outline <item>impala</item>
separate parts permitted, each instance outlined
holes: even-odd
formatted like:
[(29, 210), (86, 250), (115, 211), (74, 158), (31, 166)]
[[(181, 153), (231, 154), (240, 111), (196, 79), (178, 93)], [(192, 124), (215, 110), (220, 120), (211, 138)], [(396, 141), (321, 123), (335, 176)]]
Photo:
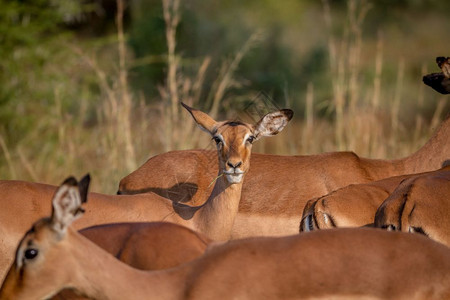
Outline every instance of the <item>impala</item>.
[[(286, 109), (267, 114), (255, 125), (252, 125), (238, 121), (229, 121), (217, 122), (203, 112), (184, 105), (201, 128), (210, 133), (217, 146), (217, 150), (219, 165), (219, 174), (208, 200), (201, 206), (191, 207), (183, 204), (179, 204), (155, 194), (149, 194), (122, 196), (114, 196), (90, 193), (90, 202), (86, 205), (87, 215), (74, 225), (78, 228), (107, 223), (150, 221), (166, 221), (183, 225), (200, 232), (214, 240), (226, 240), (230, 238), (231, 229), (237, 212), (241, 194), (242, 183), (244, 175), (249, 170), (249, 159), (253, 142), (264, 136), (274, 135), (281, 131), (292, 117), (292, 111)], [(2, 181), (0, 185), (1, 196), (0, 201), (0, 263), (0, 279), (10, 263), (10, 255), (25, 230), (38, 218), (47, 215), (49, 211), (48, 202), (57, 187), (47, 185), (16, 181)]]
[(360, 184), (353, 184), (336, 190), (326, 195), (309, 200), (304, 208), (300, 224), (300, 232), (334, 228), (339, 227), (351, 227), (372, 226), (375, 213), (379, 206), (407, 175), (391, 177), (377, 181)]
[(118, 223), (98, 225), (82, 229), (78, 232), (123, 262), (135, 268), (145, 270), (153, 270), (170, 268), (191, 260), (203, 254), (209, 245), (213, 244), (212, 240), (201, 234), (186, 227), (177, 224), (166, 222), (139, 222), (135, 223)]
[[(157, 270), (170, 268), (192, 260), (198, 257), (204, 253), (209, 245), (212, 245), (211, 240), (197, 232), (176, 224), (165, 222), (152, 222), (148, 223), (119, 223), (99, 225), (80, 230), (79, 233), (93, 242), (104, 250), (128, 265), (141, 270)], [(51, 299), (85, 299), (78, 296), (71, 290), (63, 290)]]
[[(232, 231), (232, 238), (241, 238), (250, 235), (283, 235), (298, 233), (299, 218), (307, 201), (327, 194), (339, 188), (352, 184), (365, 183), (389, 177), (435, 170), (440, 168), (444, 162), (450, 158), (450, 113), (427, 143), (415, 153), (402, 159), (386, 160), (361, 158), (351, 152), (339, 152), (305, 156), (283, 156), (259, 154), (253, 154), (251, 160), (252, 167), (246, 176), (238, 211)], [(188, 190), (192, 193), (198, 190), (190, 201), (194, 203), (200, 203), (210, 191), (208, 187), (218, 170), (210, 167), (211, 152), (205, 150), (171, 151), (170, 152), (153, 157), (137, 170), (123, 179), (120, 184), (119, 192), (123, 194), (132, 193), (140, 193), (150, 191), (163, 194)], [(187, 201), (182, 197), (174, 197), (174, 201)]]
[(372, 226), (375, 214), (378, 208), (383, 202), (399, 185), (399, 184), (407, 179), (433, 175), (448, 171), (450, 171), (450, 166), (446, 166), (440, 170), (429, 172), (391, 177), (377, 181), (364, 184), (356, 184), (341, 188), (324, 196), (310, 200), (305, 207), (300, 225), (300, 231), (308, 231), (320, 229), (328, 229), (338, 227), (349, 227)]
[(388, 230), (420, 233), (446, 245), (450, 247), (450, 168), (424, 176), (417, 177), (406, 180), (381, 204), (376, 213), (374, 223), (376, 227), (384, 228)]
[(445, 246), (421, 236), (373, 229), (344, 229), (313, 232), (280, 238), (270, 237), (232, 241), (213, 248), (201, 257), (178, 267), (159, 271), (144, 271), (135, 269), (122, 263), (82, 236), (70, 227), (71, 222), (82, 215), (81, 205), (86, 199), (80, 196), (76, 182), (72, 177), (59, 188), (53, 199), (53, 211), (50, 218), (44, 218), (34, 224), (18, 245), (14, 261), (0, 290), (0, 300), (44, 299), (53, 295), (63, 288), (71, 288), (88, 297), (99, 299), (210, 299), (222, 298), (235, 299), (321, 299), (328, 298), (351, 299), (448, 299), (450, 295), (450, 250)]

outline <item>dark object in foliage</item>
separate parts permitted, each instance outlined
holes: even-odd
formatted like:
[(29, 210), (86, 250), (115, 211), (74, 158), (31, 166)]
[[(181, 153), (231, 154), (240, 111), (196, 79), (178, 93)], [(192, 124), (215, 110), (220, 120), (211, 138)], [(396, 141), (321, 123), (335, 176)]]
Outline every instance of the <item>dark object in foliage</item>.
[(437, 56), (436, 61), (438, 65), (441, 69), (443, 73), (446, 78), (450, 78), (450, 57), (438, 57)]
[(445, 75), (441, 72), (442, 73), (434, 73), (426, 75), (423, 78), (423, 82), (427, 85), (431, 87), (438, 92), (442, 94), (450, 94), (450, 79), (444, 76)]
[(433, 73), (423, 76), (423, 82), (427, 85), (431, 87), (438, 92), (442, 94), (450, 94), (450, 57), (437, 57), (436, 60), (437, 63), (442, 72), (438, 73)]

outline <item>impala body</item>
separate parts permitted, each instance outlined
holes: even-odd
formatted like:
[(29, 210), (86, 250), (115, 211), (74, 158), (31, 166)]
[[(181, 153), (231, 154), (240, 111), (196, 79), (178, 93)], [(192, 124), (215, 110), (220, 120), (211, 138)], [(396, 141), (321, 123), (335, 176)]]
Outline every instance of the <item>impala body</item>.
[[(299, 219), (308, 200), (325, 195), (339, 188), (352, 184), (366, 183), (390, 177), (436, 170), (442, 167), (443, 163), (450, 158), (450, 114), (426, 144), (415, 153), (402, 159), (388, 160), (362, 158), (351, 152), (338, 152), (304, 156), (283, 156), (260, 154), (253, 154), (251, 158), (251, 167), (243, 185), (239, 211), (236, 217), (232, 231), (232, 238), (260, 235), (284, 235), (298, 233)], [(174, 201), (189, 201), (195, 204), (201, 203), (210, 192), (209, 186), (217, 171), (210, 167), (212, 152), (204, 150), (189, 150), (168, 152), (151, 158), (137, 170), (123, 179), (120, 184), (119, 193), (126, 194), (153, 192), (168, 196), (172, 193)]]
[(406, 180), (381, 204), (376, 213), (374, 223), (376, 227), (384, 228), (390, 230), (416, 233), (420, 233), (446, 245), (450, 247), (450, 168), (422, 176), (414, 177)]
[(19, 300), (48, 298), (64, 288), (71, 288), (86, 296), (98, 299), (211, 299), (219, 297), (234, 299), (318, 299), (329, 298), (352, 299), (448, 299), (450, 295), (450, 250), (445, 246), (419, 235), (383, 231), (375, 229), (340, 229), (314, 232), (280, 238), (253, 238), (233, 241), (214, 247), (199, 258), (175, 268), (157, 271), (140, 271), (120, 262), (71, 228), (71, 223), (83, 213), (81, 206), (87, 199), (78, 193), (79, 187), (75, 179), (70, 177), (55, 193), (51, 217), (42, 219), (35, 223), (18, 245), (14, 261), (0, 290), (0, 300)]
[(139, 222), (135, 223), (119, 223), (98, 225), (82, 229), (79, 233), (93, 242), (104, 250), (110, 253), (123, 262), (135, 268), (145, 270), (154, 270), (170, 268), (194, 259), (203, 254), (207, 248), (213, 241), (201, 234), (186, 227), (167, 222)]
[(338, 227), (358, 227), (367, 225), (372, 226), (374, 221), (375, 214), (378, 208), (396, 189), (401, 183), (413, 178), (433, 176), (450, 171), (450, 165), (435, 171), (422, 173), (398, 176), (388, 178), (373, 182), (346, 186), (321, 197), (310, 200), (305, 207), (300, 225), (300, 231), (308, 231), (320, 229), (328, 229)]
[[(176, 224), (165, 222), (151, 222), (149, 223), (119, 223), (99, 225), (80, 230), (79, 233), (121, 261), (137, 269), (146, 270), (157, 270), (171, 268), (192, 260), (200, 256), (206, 251), (208, 246), (213, 244), (211, 240), (197, 232)], [(82, 299), (88, 299), (77, 295), (74, 291), (68, 289), (62, 291), (52, 298), (53, 300)]]

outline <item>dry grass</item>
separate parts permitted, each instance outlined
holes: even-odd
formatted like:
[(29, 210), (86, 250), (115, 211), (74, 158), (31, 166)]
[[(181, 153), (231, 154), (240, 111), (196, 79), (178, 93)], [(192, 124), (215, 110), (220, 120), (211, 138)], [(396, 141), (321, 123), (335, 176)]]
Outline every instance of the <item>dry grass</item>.
[[(162, 0), (166, 25), (166, 36), (168, 45), (166, 82), (159, 89), (158, 101), (149, 102), (142, 94), (130, 92), (127, 69), (134, 62), (126, 47), (122, 23), (123, 1), (118, 0), (117, 38), (103, 47), (88, 47), (65, 45), (67, 53), (66, 63), (81, 73), (70, 82), (75, 86), (77, 98), (70, 107), (65, 106), (63, 98), (69, 88), (55, 86), (53, 104), (45, 110), (42, 124), (34, 129), (12, 147), (0, 134), (1, 161), (0, 174), (1, 179), (20, 179), (57, 184), (70, 174), (80, 176), (89, 171), (93, 177), (93, 190), (108, 193), (115, 193), (119, 180), (145, 161), (148, 157), (173, 149), (210, 148), (210, 139), (203, 133), (197, 130), (191, 118), (179, 105), (180, 100), (220, 117), (234, 117), (236, 112), (244, 110), (245, 104), (238, 101), (229, 101), (232, 95), (226, 93), (232, 89), (241, 87), (233, 77), (242, 59), (263, 37), (259, 34), (253, 34), (232, 59), (224, 61), (206, 103), (200, 104), (206, 74), (212, 58), (204, 57), (199, 63), (195, 76), (186, 75), (180, 62), (183, 58), (177, 53), (175, 36), (180, 17), (179, 0)], [(424, 86), (418, 81), (417, 99), (409, 99), (408, 105), (414, 108), (412, 117), (404, 119), (405, 95), (405, 60), (398, 59), (397, 72), (393, 90), (383, 85), (384, 55), (385, 43), (383, 33), (379, 32), (373, 64), (373, 80), (368, 89), (361, 78), (362, 60), (365, 45), (361, 25), (370, 7), (365, 1), (348, 0), (347, 25), (343, 35), (332, 34), (333, 21), (328, 1), (324, 1), (324, 17), (330, 33), (328, 42), (330, 82), (333, 91), (325, 110), (333, 113), (325, 116), (317, 114), (324, 105), (317, 98), (313, 81), (309, 83), (305, 94), (292, 97), (291, 101), (305, 103), (304, 117), (296, 115), (294, 120), (280, 136), (255, 144), (255, 151), (290, 155), (319, 153), (327, 151), (352, 150), (362, 156), (381, 158), (393, 158), (407, 155), (419, 148), (428, 138), (443, 116), (447, 103), (443, 97), (438, 100), (431, 121), (424, 118)], [(83, 85), (82, 76), (90, 76), (100, 92), (100, 98)], [(259, 91), (247, 91), (247, 98), (258, 100)], [(218, 114), (225, 103), (233, 108), (228, 110), (228, 116)], [(109, 59), (98, 59), (99, 51)], [(407, 124), (408, 120), (414, 120), (413, 124)]]

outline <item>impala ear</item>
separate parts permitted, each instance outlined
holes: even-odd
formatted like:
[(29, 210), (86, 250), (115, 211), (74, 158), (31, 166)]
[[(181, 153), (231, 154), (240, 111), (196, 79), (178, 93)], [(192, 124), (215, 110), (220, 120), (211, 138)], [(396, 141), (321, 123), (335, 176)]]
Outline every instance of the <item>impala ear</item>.
[(272, 136), (278, 134), (287, 124), (291, 120), (293, 116), (293, 111), (289, 109), (283, 109), (278, 111), (266, 114), (255, 126), (255, 136), (257, 139), (263, 136)]
[(190, 107), (182, 102), (181, 101), (182, 106), (190, 113), (200, 128), (201, 129), (210, 133), (211, 135), (214, 132), (217, 126), (217, 122), (208, 115), (205, 113), (199, 110)]
[(52, 211), (51, 220), (52, 228), (59, 233), (64, 234), (73, 221), (82, 216), (84, 209), (80, 206), (87, 201), (87, 193), (91, 176), (87, 175), (78, 183), (74, 177), (67, 178), (57, 190), (52, 201)]
[(378, 208), (375, 214), (374, 219), (374, 227), (381, 228), (394, 231), (397, 230), (401, 230), (402, 222), (405, 215), (409, 217), (409, 213), (404, 214), (409, 210), (407, 208), (412, 206), (407, 203), (412, 203), (408, 199), (410, 192), (411, 183), (414, 182), (414, 178), (404, 178), (398, 186), (383, 202)]
[(86, 203), (87, 201), (87, 196), (91, 178), (90, 175), (91, 174), (87, 174), (79, 181), (78, 186), (79, 191), (82, 203)]

